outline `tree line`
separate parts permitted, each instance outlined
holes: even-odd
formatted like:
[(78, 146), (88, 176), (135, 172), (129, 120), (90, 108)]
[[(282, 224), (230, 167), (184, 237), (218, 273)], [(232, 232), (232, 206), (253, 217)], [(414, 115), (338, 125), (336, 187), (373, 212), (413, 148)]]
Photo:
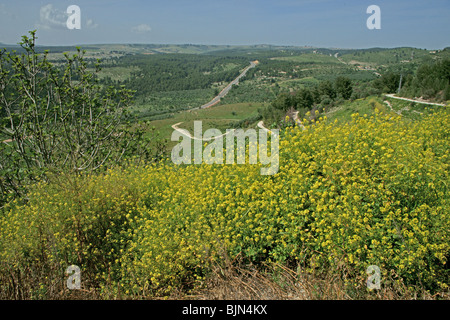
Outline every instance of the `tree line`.
[(283, 92), (279, 93), (275, 100), (265, 109), (261, 111), (262, 117), (269, 123), (279, 123), (290, 110), (295, 110), (299, 111), (299, 116), (303, 117), (306, 112), (317, 110), (322, 111), (327, 108), (338, 105), (344, 100), (364, 98), (371, 95), (379, 95), (385, 93), (396, 93), (400, 96), (412, 98), (421, 97), (425, 99), (441, 102), (450, 100), (450, 58), (426, 63), (420, 65), (415, 72), (408, 72), (402, 73), (398, 70), (394, 71), (388, 71), (376, 79), (368, 82), (352, 82), (348, 77), (342, 76), (336, 77), (334, 81), (328, 80), (323, 80), (319, 84), (309, 88), (303, 88), (294, 92)]
[(278, 123), (284, 116), (287, 112), (294, 109), (299, 112), (299, 117), (304, 117), (308, 111), (315, 110), (323, 111), (327, 107), (331, 106), (338, 101), (347, 100), (352, 97), (353, 89), (353, 83), (348, 77), (340, 76), (334, 79), (334, 81), (328, 80), (321, 81), (319, 84), (309, 88), (308, 87), (302, 88), (294, 92), (281, 92), (273, 102), (261, 112), (264, 119), (270, 123)]
[(155, 159), (159, 156), (148, 147), (152, 140), (143, 135), (150, 131), (147, 123), (139, 122), (132, 118), (128, 108), (132, 100), (133, 91), (121, 86), (117, 88), (99, 84), (95, 75), (99, 70), (99, 63), (94, 72), (90, 71), (84, 57), (85, 52), (77, 47), (77, 53), (71, 56), (65, 53), (65, 63), (61, 66), (57, 66), (49, 61), (48, 52), (40, 53), (36, 51), (36, 31), (30, 31), (30, 37), (23, 35), (20, 52), (0, 50), (0, 104), (1, 108), (0, 129), (0, 210), (3, 204), (14, 198), (26, 199), (28, 187), (38, 181), (49, 181), (49, 179), (63, 179), (68, 174), (78, 174), (109, 168), (132, 160), (139, 161)]
[(133, 72), (128, 80), (124, 81), (120, 83), (136, 90), (136, 96), (145, 96), (152, 93), (170, 91), (189, 90), (210, 88), (214, 83), (225, 82), (229, 82), (238, 76), (241, 70), (249, 64), (249, 59), (242, 57), (220, 57), (204, 55), (184, 54), (157, 54), (153, 55), (141, 55), (127, 56), (120, 59), (119, 66), (127, 66), (131, 65), (139, 67), (139, 71)]
[(380, 92), (387, 93), (397, 93), (401, 96), (410, 98), (421, 97), (425, 99), (432, 100), (440, 102), (450, 100), (450, 58), (423, 64), (418, 67), (415, 73), (402, 73), (399, 71), (386, 73), (372, 83), (373, 87)]

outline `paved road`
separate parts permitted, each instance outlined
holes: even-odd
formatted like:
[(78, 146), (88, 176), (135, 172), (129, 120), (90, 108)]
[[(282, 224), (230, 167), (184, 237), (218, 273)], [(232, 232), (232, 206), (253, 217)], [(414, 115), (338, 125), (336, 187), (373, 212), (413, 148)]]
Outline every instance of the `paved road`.
[[(231, 89), (233, 84), (238, 84), (240, 79), (245, 76), (249, 69), (254, 68), (258, 63), (251, 61), (249, 66), (245, 68), (243, 72), (235, 79), (222, 90), (216, 97), (206, 104), (198, 108), (193, 108), (189, 110), (199, 109), (203, 109), (208, 108), (214, 105), (220, 101), (220, 99), (224, 97)], [(186, 130), (178, 127), (182, 122), (171, 125), (174, 130), (178, 131), (189, 138), (196, 140), (209, 141), (216, 138), (223, 136), (230, 133), (234, 133), (234, 130), (225, 133), (216, 137), (212, 137), (208, 139), (202, 138), (197, 138), (193, 136)]]
[(253, 68), (257, 65), (256, 64), (255, 62), (251, 61), (250, 66), (246, 67), (242, 73), (235, 79), (231, 82), (215, 97), (209, 102), (208, 103), (201, 106), (200, 109), (203, 109), (208, 108), (218, 103), (222, 97), (223, 98), (230, 91), (233, 85), (235, 85), (239, 84), (239, 80), (243, 77), (245, 76), (249, 69)]
[[(243, 77), (245, 76), (249, 69), (254, 68), (257, 64), (257, 62), (255, 62), (251, 61), (249, 66), (245, 68), (243, 72), (235, 79), (226, 86), (216, 97), (206, 104), (201, 106), (200, 109), (203, 109), (208, 108), (214, 105), (219, 102), (221, 98), (225, 97), (225, 96), (231, 89), (233, 84), (234, 85), (239, 84), (239, 80)], [(178, 128), (178, 126), (182, 122), (175, 124), (172, 127), (172, 128), (179, 131), (183, 133), (185, 133)], [(8, 143), (14, 141), (10, 139), (2, 141), (4, 143)], [(214, 138), (206, 139), (202, 139), (200, 140), (208, 141), (218, 137), (212, 137)], [(191, 139), (198, 139), (194, 137), (193, 137), (189, 135)], [(228, 134), (226, 133), (221, 136)], [(196, 109), (198, 108), (194, 108), (192, 109)]]

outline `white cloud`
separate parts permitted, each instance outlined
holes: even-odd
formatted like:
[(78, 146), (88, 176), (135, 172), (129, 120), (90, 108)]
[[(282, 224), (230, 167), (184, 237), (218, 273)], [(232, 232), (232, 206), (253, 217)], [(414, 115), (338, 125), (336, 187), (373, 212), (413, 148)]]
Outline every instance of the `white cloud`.
[(138, 33), (146, 33), (151, 31), (151, 27), (147, 24), (141, 24), (132, 28), (132, 31)]
[(48, 4), (41, 7), (40, 10), (40, 20), (38, 24), (37, 23), (37, 28), (48, 30), (51, 29), (59, 29), (66, 28), (66, 23), (69, 15), (65, 11), (53, 8), (53, 4)]
[[(40, 21), (36, 24), (36, 28), (45, 30), (56, 29), (67, 29), (67, 20), (70, 14), (66, 12), (67, 8), (64, 8), (64, 10), (58, 9), (53, 7), (53, 4), (48, 4), (40, 7)], [(92, 19), (88, 18), (85, 23), (86, 28), (90, 29), (94, 29), (98, 27), (98, 24)]]
[(86, 27), (90, 29), (94, 29), (94, 28), (98, 27), (98, 24), (96, 23), (91, 19), (87, 19), (86, 23)]

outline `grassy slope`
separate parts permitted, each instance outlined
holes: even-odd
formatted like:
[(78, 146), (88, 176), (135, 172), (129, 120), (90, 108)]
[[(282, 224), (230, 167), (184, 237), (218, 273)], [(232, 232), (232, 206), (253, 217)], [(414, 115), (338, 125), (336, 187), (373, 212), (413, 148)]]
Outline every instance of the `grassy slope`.
[[(351, 115), (358, 112), (360, 116), (365, 114), (369, 116), (374, 114), (376, 109), (384, 113), (396, 116), (400, 113), (402, 117), (411, 120), (419, 120), (426, 115), (431, 114), (446, 107), (428, 105), (395, 99), (389, 98), (383, 98), (376, 96), (370, 96), (363, 99), (359, 99), (352, 101), (347, 101), (336, 107), (328, 109), (325, 114), (329, 120), (333, 121), (337, 120), (339, 122), (347, 122), (351, 120)], [(392, 105), (392, 111), (390, 108), (385, 102), (386, 100)]]
[[(161, 120), (150, 121), (151, 125), (155, 127), (156, 130), (160, 132), (162, 138), (169, 140), (168, 147), (170, 150), (177, 142), (171, 142), (170, 139), (171, 135), (174, 130), (171, 126), (176, 123), (183, 122), (180, 128), (187, 129), (193, 134), (193, 125), (195, 120), (201, 120), (203, 123), (203, 131), (212, 128), (216, 128), (224, 132), (227, 129), (232, 127), (231, 124), (236, 123), (242, 120), (258, 115), (258, 109), (265, 105), (261, 103), (239, 103), (237, 104), (227, 104), (215, 106), (207, 109), (185, 111), (173, 114), (173, 117)], [(252, 125), (250, 122), (248, 125)]]

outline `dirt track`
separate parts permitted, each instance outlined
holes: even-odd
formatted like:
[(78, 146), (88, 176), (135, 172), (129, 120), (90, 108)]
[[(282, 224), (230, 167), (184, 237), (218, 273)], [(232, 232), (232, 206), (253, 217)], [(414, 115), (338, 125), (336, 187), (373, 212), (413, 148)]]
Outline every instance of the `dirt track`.
[(413, 102), (430, 105), (445, 106), (447, 106), (444, 104), (436, 103), (419, 100), (412, 99), (400, 97), (398, 97), (393, 94), (385, 94), (386, 97), (388, 97), (396, 99), (408, 101)]

